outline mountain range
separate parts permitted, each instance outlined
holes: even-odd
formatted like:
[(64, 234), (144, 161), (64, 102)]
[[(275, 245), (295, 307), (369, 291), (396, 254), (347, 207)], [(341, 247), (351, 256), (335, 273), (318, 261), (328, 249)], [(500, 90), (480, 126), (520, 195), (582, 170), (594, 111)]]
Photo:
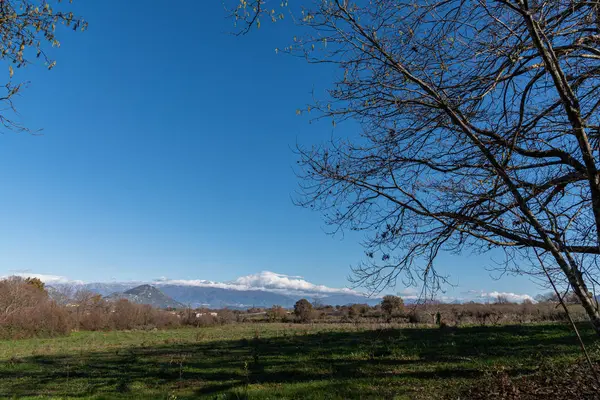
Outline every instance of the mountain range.
[[(258, 273), (243, 276), (227, 281), (213, 281), (202, 279), (172, 279), (164, 277), (152, 280), (97, 282), (87, 283), (62, 276), (27, 272), (17, 272), (11, 276), (32, 277), (42, 280), (51, 292), (53, 285), (58, 290), (62, 286), (69, 290), (61, 292), (67, 293), (74, 289), (83, 289), (114, 298), (132, 298), (136, 296), (145, 301), (151, 301), (152, 296), (161, 297), (157, 294), (152, 294), (147, 287), (144, 293), (124, 293), (139, 286), (147, 285), (154, 287), (171, 300), (163, 298), (159, 303), (168, 305), (170, 301), (192, 307), (227, 308), (247, 309), (253, 307), (270, 307), (274, 305), (280, 305), (286, 308), (293, 307), (296, 301), (302, 298), (325, 305), (367, 304), (375, 305), (381, 302), (381, 297), (368, 297), (356, 290), (348, 288), (339, 288), (313, 283), (300, 276), (289, 275), (268, 271), (262, 271)], [(470, 301), (483, 302), (492, 302), (501, 297), (513, 302), (535, 301), (530, 294), (497, 291), (469, 290), (461, 292), (459, 296), (446, 295), (441, 292), (435, 299), (445, 303), (461, 303)], [(420, 297), (419, 289), (412, 287), (408, 287), (394, 294), (401, 296), (406, 304), (416, 303)], [(56, 295), (62, 291), (57, 290)]]
[[(134, 282), (129, 283), (115, 282), (113, 283), (79, 283), (75, 285), (78, 289), (88, 290), (113, 300), (120, 299), (127, 299), (133, 302), (152, 305), (161, 308), (173, 307), (180, 308), (185, 306), (194, 307), (245, 309), (253, 307), (270, 307), (274, 305), (279, 305), (286, 308), (291, 308), (298, 299), (305, 298), (312, 302), (317, 302), (324, 305), (344, 305), (357, 303), (373, 305), (380, 303), (381, 299), (377, 298), (371, 298), (351, 293), (321, 293), (306, 291), (295, 291), (291, 293), (284, 293), (265, 290), (242, 290), (238, 289), (155, 282), (151, 285)], [(52, 285), (59, 287), (61, 283), (56, 283)]]

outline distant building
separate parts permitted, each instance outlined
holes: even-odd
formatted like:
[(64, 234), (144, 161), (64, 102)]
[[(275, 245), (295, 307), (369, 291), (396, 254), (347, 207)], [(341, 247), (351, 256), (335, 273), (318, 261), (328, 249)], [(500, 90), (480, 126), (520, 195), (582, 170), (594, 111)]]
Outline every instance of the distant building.
[(196, 313), (196, 318), (198, 318), (202, 316), (209, 315), (215, 317), (219, 315), (215, 312), (211, 312), (209, 313)]

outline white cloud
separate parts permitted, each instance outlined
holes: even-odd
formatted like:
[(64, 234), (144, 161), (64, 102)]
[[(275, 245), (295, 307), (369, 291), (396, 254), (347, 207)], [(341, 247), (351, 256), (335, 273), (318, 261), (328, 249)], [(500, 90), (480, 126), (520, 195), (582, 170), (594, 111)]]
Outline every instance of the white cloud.
[(360, 293), (347, 288), (333, 288), (323, 285), (318, 285), (307, 281), (301, 277), (281, 274), (269, 271), (263, 271), (259, 273), (240, 277), (230, 282), (216, 282), (204, 280), (182, 280), (162, 278), (154, 282), (157, 284), (168, 284), (218, 288), (238, 290), (258, 290), (289, 293), (296, 293), (300, 292), (304, 293), (325, 294), (344, 294), (359, 295)]
[(498, 299), (498, 297), (503, 297), (507, 299), (511, 302), (522, 302), (526, 300), (534, 301), (533, 297), (527, 294), (518, 294), (510, 292), (502, 292), (492, 291), (494, 292), (487, 293), (487, 297), (492, 297), (490, 298)]
[(252, 287), (259, 287), (267, 289), (275, 289), (294, 290), (310, 292), (333, 293), (356, 293), (353, 291), (346, 288), (341, 289), (328, 287), (323, 285), (316, 285), (305, 280), (297, 276), (290, 276), (267, 271), (263, 271), (263, 272), (238, 278), (234, 281), (237, 285)]
[[(504, 297), (509, 301), (519, 303), (528, 300), (535, 302), (534, 298), (528, 294), (520, 294), (509, 292), (492, 291), (488, 292), (481, 290), (468, 290), (460, 293), (459, 296), (438, 294), (434, 296), (434, 299), (443, 303), (465, 303), (470, 301), (474, 301), (480, 303), (494, 302), (500, 297)], [(397, 293), (405, 300), (425, 300), (415, 293), (420, 293), (419, 291), (413, 288), (408, 288)]]
[(535, 302), (534, 298), (528, 294), (519, 294), (511, 292), (504, 292), (494, 291), (488, 292), (471, 290), (467, 292), (470, 296), (472, 300), (479, 301), (494, 301), (501, 297), (505, 298), (511, 302), (517, 302), (519, 303), (528, 300)]
[[(198, 279), (194, 280), (170, 279), (166, 277), (161, 277), (151, 282), (140, 281), (133, 283), (138, 284), (150, 283), (156, 285), (175, 285), (205, 287), (210, 287), (234, 290), (257, 290), (268, 291), (287, 294), (303, 294), (317, 296), (324, 296), (334, 294), (339, 294), (360, 295), (359, 292), (346, 288), (333, 288), (323, 285), (318, 285), (307, 281), (300, 276), (296, 276), (281, 274), (269, 271), (265, 271), (258, 273), (240, 277), (230, 282), (220, 282)], [(73, 280), (63, 276), (46, 274), (32, 273), (25, 271), (19, 271), (0, 277), (2, 279), (12, 276), (19, 276), (24, 278), (31, 277), (38, 278), (48, 284), (84, 284), (84, 281)]]
[(418, 290), (414, 287), (406, 287), (398, 292), (397, 295), (404, 299), (414, 300), (418, 300), (421, 296), (421, 291)]
[[(285, 294), (314, 296), (314, 297), (345, 294), (350, 295), (363, 295), (359, 292), (348, 288), (334, 288), (309, 282), (302, 277), (282, 274), (269, 271), (263, 271), (259, 273), (243, 276), (229, 282), (218, 282), (198, 279), (194, 280), (172, 279), (162, 277), (150, 282), (128, 282), (133, 286), (148, 283), (156, 285), (175, 285), (205, 287), (210, 287), (235, 290), (260, 290)], [(436, 300), (449, 303), (473, 301), (480, 302), (492, 302), (502, 296), (512, 302), (522, 302), (526, 300), (534, 301), (533, 297), (528, 294), (520, 294), (508, 292), (473, 290), (462, 292), (460, 297), (441, 295), (435, 296)], [(38, 278), (47, 284), (53, 285), (68, 284), (74, 285), (85, 284), (79, 280), (73, 280), (64, 276), (17, 271), (8, 275), (0, 276), (0, 280), (12, 276), (19, 276), (25, 278), (29, 277)], [(407, 287), (396, 293), (406, 300), (419, 300), (420, 291), (413, 287)]]
[(38, 278), (43, 282), (47, 284), (83, 284), (83, 282), (78, 280), (72, 280), (66, 277), (62, 276), (46, 274), (31, 273), (25, 272), (15, 272), (5, 276), (0, 277), (0, 279), (5, 279), (11, 276), (18, 276), (24, 278)]

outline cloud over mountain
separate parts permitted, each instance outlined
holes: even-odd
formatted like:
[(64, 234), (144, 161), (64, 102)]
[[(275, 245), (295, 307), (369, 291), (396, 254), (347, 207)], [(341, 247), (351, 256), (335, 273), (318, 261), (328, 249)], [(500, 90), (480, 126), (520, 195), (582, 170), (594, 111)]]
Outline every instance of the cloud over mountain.
[(318, 285), (307, 281), (301, 277), (282, 274), (269, 271), (262, 271), (262, 272), (241, 277), (229, 282), (216, 282), (205, 280), (186, 280), (162, 278), (153, 283), (160, 285), (164, 284), (188, 286), (207, 287), (236, 290), (259, 290), (276, 292), (281, 293), (300, 293), (327, 294), (344, 294), (359, 295), (359, 292), (346, 288), (333, 288), (323, 285)]
[(534, 301), (533, 297), (527, 294), (518, 294), (510, 292), (502, 292), (492, 291), (494, 292), (484, 293), (484, 297), (488, 297), (496, 300), (500, 297), (504, 298), (511, 302), (522, 302), (526, 300)]
[(511, 292), (505, 292), (493, 291), (489, 292), (483, 291), (470, 290), (466, 292), (467, 296), (463, 301), (468, 301), (472, 300), (480, 302), (492, 302), (498, 300), (498, 298), (504, 298), (511, 302), (515, 302), (520, 303), (526, 300), (530, 301), (535, 302), (534, 298), (528, 294), (519, 294)]
[[(239, 277), (229, 282), (220, 282), (198, 279), (193, 280), (163, 278), (152, 280), (143, 280), (132, 282), (101, 282), (87, 283), (62, 276), (49, 274), (42, 274), (19, 271), (7, 275), (0, 278), (5, 278), (9, 276), (34, 277), (38, 278), (49, 285), (81, 285), (87, 289), (106, 295), (116, 292), (121, 292), (143, 284), (151, 284), (166, 289), (177, 285), (182, 290), (186, 288), (200, 290), (201, 288), (218, 290), (233, 291), (238, 297), (242, 296), (241, 292), (254, 292), (253, 296), (258, 296), (258, 293), (263, 292), (265, 296), (269, 293), (292, 298), (306, 297), (312, 299), (329, 299), (337, 304), (345, 304), (354, 302), (379, 301), (377, 297), (367, 299), (358, 291), (347, 288), (335, 288), (310, 282), (300, 276), (287, 275), (269, 271), (264, 271)], [(512, 302), (522, 302), (526, 300), (535, 301), (531, 295), (508, 292), (476, 290), (467, 290), (457, 297), (440, 293), (435, 296), (437, 300), (448, 303), (460, 303), (469, 301), (484, 302), (494, 302), (501, 296)], [(407, 287), (400, 290), (396, 293), (408, 302), (416, 302), (422, 300), (423, 293), (417, 288)]]
[(47, 284), (83, 284), (83, 281), (77, 280), (72, 280), (66, 277), (57, 275), (45, 274), (32, 273), (19, 271), (4, 276), (0, 276), (0, 279), (5, 279), (11, 276), (16, 276), (24, 278), (38, 278), (43, 282)]

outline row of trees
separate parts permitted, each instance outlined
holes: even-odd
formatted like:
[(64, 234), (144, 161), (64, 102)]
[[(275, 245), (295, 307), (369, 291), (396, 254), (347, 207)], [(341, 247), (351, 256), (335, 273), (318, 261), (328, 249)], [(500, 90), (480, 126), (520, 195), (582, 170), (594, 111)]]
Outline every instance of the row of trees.
[(58, 296), (58, 301), (50, 296), (43, 283), (37, 278), (28, 278), (12, 277), (0, 281), (0, 338), (16, 338), (64, 335), (73, 330), (100, 330), (164, 328), (180, 326), (180, 317), (167, 311), (155, 309), (148, 305), (133, 304), (125, 300), (114, 302), (105, 301), (102, 296), (85, 291), (76, 292), (70, 300)]
[[(500, 297), (492, 303), (481, 303), (471, 302), (459, 304), (447, 304), (436, 302), (429, 302), (405, 306), (401, 298), (396, 296), (385, 296), (380, 304), (373, 306), (366, 304), (355, 304), (343, 306), (325, 306), (313, 305), (304, 299), (297, 302), (292, 316), (279, 306), (275, 306), (265, 311), (267, 320), (273, 322), (329, 322), (380, 323), (384, 322), (445, 325), (519, 323), (568, 321), (567, 315), (559, 305), (558, 299), (554, 296), (548, 294), (539, 297), (537, 304), (530, 300), (526, 300), (520, 304), (510, 302), (505, 298)], [(585, 309), (580, 305), (577, 296), (570, 296), (570, 301), (566, 303), (573, 320), (580, 321), (586, 318)], [(246, 320), (259, 322), (263, 319), (251, 318)], [(254, 315), (258, 314), (256, 309)]]
[[(325, 307), (320, 307), (320, 309), (314, 308), (312, 304), (306, 299), (299, 299), (294, 306), (294, 314), (298, 322), (307, 322), (312, 320), (321, 315)], [(402, 299), (398, 296), (386, 295), (382, 301), (380, 307), (387, 319), (390, 320), (395, 314), (400, 313), (404, 310), (404, 304)], [(267, 311), (267, 316), (269, 320), (280, 320), (286, 316), (285, 310), (280, 306), (275, 306)], [(348, 307), (352, 314), (362, 313), (362, 310), (367, 310), (371, 307), (367, 305), (355, 304)], [(330, 305), (329, 309), (334, 309)]]
[[(379, 305), (355, 304), (335, 307), (312, 304), (306, 299), (299, 300), (291, 311), (279, 306), (274, 306), (268, 309), (228, 310), (189, 309), (176, 311), (159, 310), (147, 305), (134, 304), (126, 300), (108, 301), (101, 296), (87, 291), (72, 292), (68, 297), (62, 293), (54, 293), (50, 296), (43, 283), (37, 279), (14, 277), (0, 281), (0, 338), (21, 338), (35, 336), (53, 336), (66, 334), (72, 330), (89, 330), (94, 331), (167, 328), (186, 326), (198, 327), (237, 322), (294, 322), (298, 323), (317, 322), (344, 322), (440, 324), (456, 325), (474, 323), (480, 324), (517, 323), (544, 321), (565, 321), (565, 313), (557, 306), (556, 299), (549, 296), (537, 304), (527, 301), (521, 305), (500, 300), (493, 304), (468, 303), (464, 304), (443, 304), (433, 303), (405, 306), (402, 299), (396, 296), (385, 296)], [(569, 308), (575, 319), (581, 319), (585, 312), (581, 304), (570, 304)]]

